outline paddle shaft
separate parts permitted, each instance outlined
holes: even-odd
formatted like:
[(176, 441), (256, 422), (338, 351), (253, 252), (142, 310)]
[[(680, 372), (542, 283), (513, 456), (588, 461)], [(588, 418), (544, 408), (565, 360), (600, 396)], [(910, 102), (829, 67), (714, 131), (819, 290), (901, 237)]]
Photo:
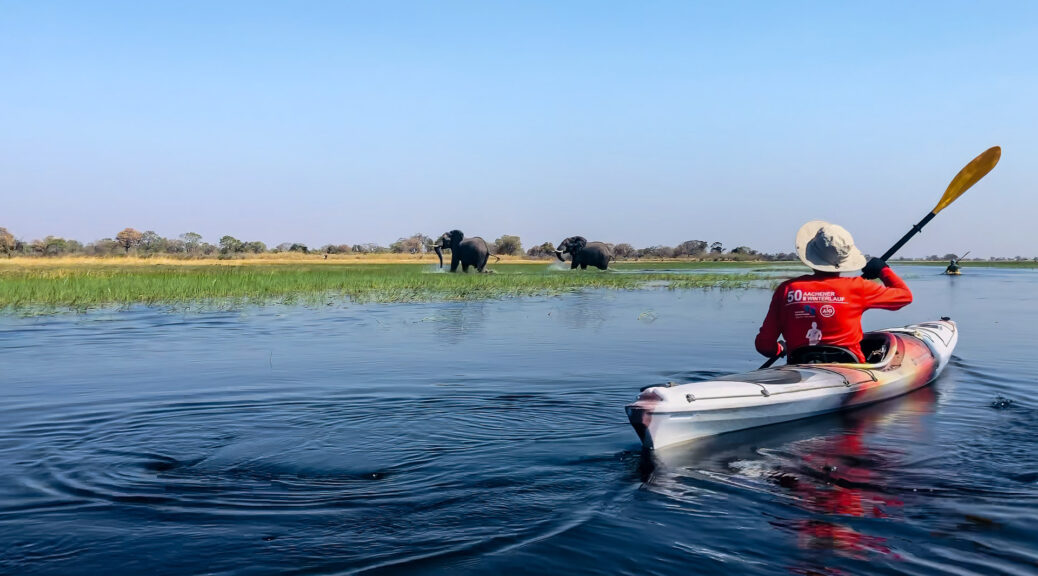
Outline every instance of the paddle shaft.
[(777, 355), (769, 358), (765, 363), (761, 365), (758, 369), (765, 369), (769, 367), (773, 364), (779, 359), (785, 355), (784, 353)]
[(885, 261), (891, 257), (916, 234), (921, 232), (922, 228), (936, 216), (936, 212), (930, 212), (896, 243), (881, 256), (881, 259)]

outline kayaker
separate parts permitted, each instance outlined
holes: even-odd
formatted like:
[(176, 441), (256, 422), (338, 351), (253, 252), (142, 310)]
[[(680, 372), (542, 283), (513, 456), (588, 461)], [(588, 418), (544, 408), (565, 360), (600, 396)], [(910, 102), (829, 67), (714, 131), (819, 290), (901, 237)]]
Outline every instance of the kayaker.
[[(771, 357), (786, 351), (791, 363), (800, 363), (813, 361), (862, 362), (866, 360), (860, 345), (862, 339), (861, 316), (865, 310), (876, 308), (896, 310), (912, 302), (912, 295), (906, 284), (879, 257), (867, 260), (855, 246), (849, 232), (840, 226), (822, 221), (811, 221), (802, 226), (796, 236), (795, 244), (798, 256), (815, 273), (784, 281), (775, 291), (768, 312), (755, 341), (755, 347), (761, 354)], [(841, 277), (840, 273), (860, 271), (862, 276)], [(824, 347), (836, 347), (847, 350), (814, 348), (815, 342)], [(778, 341), (780, 336), (784, 337), (787, 349)], [(883, 285), (869, 281), (879, 278)]]
[(959, 268), (956, 259), (951, 259), (946, 271), (947, 274), (954, 274), (958, 272)]

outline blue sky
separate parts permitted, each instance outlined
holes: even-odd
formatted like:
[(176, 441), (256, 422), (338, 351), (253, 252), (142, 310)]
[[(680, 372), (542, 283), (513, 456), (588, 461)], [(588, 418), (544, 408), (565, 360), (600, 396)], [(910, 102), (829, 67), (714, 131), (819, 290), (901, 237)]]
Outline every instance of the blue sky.
[(959, 168), (990, 145), (1002, 145), (1004, 158), (996, 170), (937, 218), (902, 255), (973, 251), (973, 255), (1038, 255), (1036, 161), (1038, 149), (1038, 3), (1030, 2), (460, 2), (0, 2), (0, 224), (25, 240), (52, 234), (89, 242), (130, 226), (172, 237), (193, 230), (214, 243), (223, 235), (273, 243), (383, 243), (417, 232), (433, 235), (454, 228), (489, 239), (516, 233), (527, 246), (572, 235), (643, 246), (699, 239), (774, 251), (790, 251), (794, 232), (807, 219), (828, 219), (849, 228), (864, 252), (881, 253), (932, 207)]

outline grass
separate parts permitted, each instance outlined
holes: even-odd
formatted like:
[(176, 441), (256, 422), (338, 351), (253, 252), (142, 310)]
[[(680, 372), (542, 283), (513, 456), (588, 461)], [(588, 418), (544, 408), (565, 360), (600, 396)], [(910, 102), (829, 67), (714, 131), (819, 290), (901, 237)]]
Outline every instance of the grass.
[(141, 262), (123, 259), (67, 259), (60, 263), (36, 258), (27, 262), (8, 261), (0, 264), (0, 310), (32, 313), (60, 310), (83, 310), (110, 305), (221, 303), (237, 304), (274, 302), (315, 304), (344, 299), (355, 302), (407, 302), (441, 300), (464, 300), (557, 294), (591, 288), (630, 290), (658, 284), (672, 289), (748, 287), (763, 277), (756, 273), (712, 272), (681, 274), (662, 272), (619, 273), (559, 270), (542, 261), (537, 265), (501, 262), (493, 267), (495, 274), (451, 274), (438, 272), (433, 261), (426, 264), (352, 264), (298, 261), (282, 262), (259, 261), (246, 264), (215, 265), (210, 261)]
[[(631, 290), (661, 286), (671, 289), (766, 287), (776, 282), (774, 271), (789, 271), (791, 276), (808, 270), (797, 262), (712, 262), (643, 260), (614, 262), (615, 272), (571, 271), (547, 260), (505, 259), (491, 266), (495, 274), (450, 274), (437, 272), (435, 256), (377, 255), (331, 257), (294, 255), (272, 255), (234, 260), (114, 257), (18, 258), (0, 260), (0, 311), (26, 313), (89, 309), (106, 306), (219, 304), (232, 306), (253, 303), (405, 302), (484, 299), (557, 294), (587, 289)], [(964, 267), (1035, 268), (1035, 262), (965, 262)], [(897, 262), (893, 264), (917, 264), (946, 265), (940, 262)]]

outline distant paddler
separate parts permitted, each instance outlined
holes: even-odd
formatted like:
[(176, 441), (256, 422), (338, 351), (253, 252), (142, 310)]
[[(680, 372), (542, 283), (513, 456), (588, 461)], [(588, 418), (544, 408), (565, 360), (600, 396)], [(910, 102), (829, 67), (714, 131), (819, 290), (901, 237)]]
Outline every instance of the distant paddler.
[(970, 252), (968, 251), (960, 257), (953, 257), (950, 261), (948, 266), (946, 267), (945, 274), (950, 275), (961, 275), (960, 267), (957, 262), (961, 261)]

